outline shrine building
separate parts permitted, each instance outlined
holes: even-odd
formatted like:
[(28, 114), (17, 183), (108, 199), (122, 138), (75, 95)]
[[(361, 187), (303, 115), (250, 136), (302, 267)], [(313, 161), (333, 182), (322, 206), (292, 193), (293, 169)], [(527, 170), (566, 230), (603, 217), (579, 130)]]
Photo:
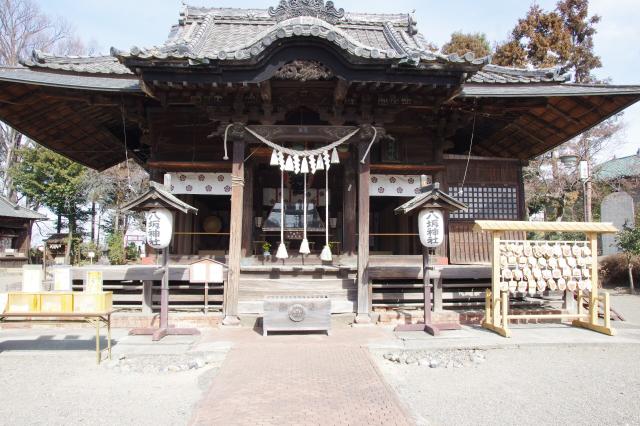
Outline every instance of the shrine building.
[[(266, 295), (323, 294), (330, 296), (332, 313), (356, 313), (356, 321), (369, 322), (374, 312), (421, 306), (422, 251), (415, 217), (395, 215), (394, 210), (420, 191), (422, 174), (469, 209), (445, 214), (445, 242), (432, 253), (435, 310), (454, 309), (482, 302), (489, 279), (490, 235), (472, 230), (475, 219), (525, 220), (523, 165), (639, 101), (640, 86), (571, 83), (559, 69), (516, 69), (492, 65), (490, 58), (432, 53), (411, 14), (351, 13), (328, 2), (283, 1), (268, 10), (185, 6), (164, 45), (111, 50), (110, 55), (95, 57), (61, 57), (37, 51), (19, 67), (0, 67), (0, 119), (43, 146), (95, 170), (104, 170), (129, 158), (136, 161), (173, 194), (199, 211), (176, 215), (171, 250), (172, 309), (198, 307), (203, 295), (177, 292), (187, 280), (188, 264), (207, 257), (227, 265), (224, 284), (210, 289), (209, 303), (231, 322), (245, 315), (261, 315)], [(122, 280), (137, 276), (131, 268), (120, 267)], [(125, 296), (116, 296), (116, 304), (126, 305)]]

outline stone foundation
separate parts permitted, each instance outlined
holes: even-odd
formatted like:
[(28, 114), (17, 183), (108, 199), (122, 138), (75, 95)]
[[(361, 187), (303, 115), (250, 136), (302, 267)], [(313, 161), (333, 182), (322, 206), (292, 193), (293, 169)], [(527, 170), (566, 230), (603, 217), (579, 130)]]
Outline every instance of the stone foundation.
[[(374, 309), (374, 313), (379, 316), (378, 323), (386, 325), (411, 324), (419, 323), (423, 321), (424, 315), (422, 310), (398, 310)], [(463, 325), (481, 325), (485, 315), (484, 310), (476, 310), (454, 311), (445, 310), (445, 311), (431, 313), (433, 323), (442, 322), (458, 322)], [(509, 312), (512, 314), (540, 314), (538, 315), (560, 314), (564, 311), (557, 309), (514, 309)], [(561, 319), (515, 319), (510, 322), (516, 324), (555, 323), (560, 323)]]

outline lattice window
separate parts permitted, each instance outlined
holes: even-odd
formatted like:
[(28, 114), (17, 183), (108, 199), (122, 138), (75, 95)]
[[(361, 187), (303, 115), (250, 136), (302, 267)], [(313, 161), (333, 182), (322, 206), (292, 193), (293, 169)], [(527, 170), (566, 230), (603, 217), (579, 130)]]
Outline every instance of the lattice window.
[(519, 220), (518, 209), (517, 190), (515, 186), (466, 186), (462, 188), (458, 186), (451, 186), (449, 190), (450, 195), (465, 203), (470, 208), (465, 212), (457, 212), (450, 215), (451, 219), (492, 219), (515, 220)]

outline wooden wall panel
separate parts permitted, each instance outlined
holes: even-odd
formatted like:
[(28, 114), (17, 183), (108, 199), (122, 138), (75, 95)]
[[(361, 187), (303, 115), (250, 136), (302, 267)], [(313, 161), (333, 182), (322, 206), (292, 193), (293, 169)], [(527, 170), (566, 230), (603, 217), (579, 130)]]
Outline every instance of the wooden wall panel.
[[(464, 179), (465, 186), (502, 186), (506, 185), (515, 187), (517, 192), (519, 216), (519, 220), (524, 219), (524, 196), (521, 178), (522, 169), (521, 164), (518, 160), (509, 160), (473, 158), (469, 163), (465, 180), (464, 176), (466, 161), (462, 156), (450, 157), (445, 159), (446, 169), (446, 187), (462, 185)], [(474, 220), (459, 220), (451, 219), (448, 224), (449, 234), (449, 260), (451, 264), (485, 264), (491, 262), (491, 237), (489, 233), (473, 232)], [(524, 239), (527, 235), (522, 232), (505, 235), (505, 238), (516, 239)]]
[[(477, 232), (473, 231), (474, 222), (464, 221), (457, 221), (449, 223), (449, 231), (450, 263), (455, 264), (486, 264), (491, 262), (491, 234), (488, 232)], [(518, 240), (526, 239), (526, 232), (505, 232), (502, 238)]]

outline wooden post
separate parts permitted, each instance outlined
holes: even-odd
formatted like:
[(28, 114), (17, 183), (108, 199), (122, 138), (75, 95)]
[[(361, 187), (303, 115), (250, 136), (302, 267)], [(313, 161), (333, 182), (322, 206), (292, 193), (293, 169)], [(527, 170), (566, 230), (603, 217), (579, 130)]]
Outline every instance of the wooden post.
[(433, 293), (433, 312), (443, 312), (443, 279), (441, 276), (434, 280)]
[(485, 319), (482, 326), (495, 332), (505, 337), (510, 337), (510, 331), (508, 328), (508, 318), (507, 314), (508, 304), (508, 292), (503, 295), (500, 288), (500, 281), (501, 277), (499, 256), (500, 250), (501, 231), (492, 231), (492, 284), (491, 291), (486, 293)]
[(152, 293), (153, 289), (153, 281), (146, 280), (142, 282), (142, 314), (151, 314), (153, 311)]
[(429, 256), (429, 248), (422, 246), (423, 260), (423, 266), (422, 264), (423, 272), (424, 300), (424, 319), (425, 325), (431, 324), (431, 310), (432, 306), (431, 299), (430, 273)]
[(587, 235), (590, 242), (590, 248), (592, 256), (591, 275), (592, 284), (590, 304), (589, 307), (589, 317), (592, 325), (597, 325), (599, 308), (598, 289), (599, 284), (598, 267), (598, 244), (597, 233), (591, 233)]
[(493, 310), (492, 315), (494, 327), (500, 327), (501, 320), (500, 309), (500, 267), (499, 258), (501, 237), (500, 232), (493, 232), (492, 270), (492, 295), (493, 299), (492, 304)]
[(344, 163), (344, 176), (343, 199), (343, 210), (344, 214), (343, 219), (343, 253), (350, 255), (355, 254), (357, 227), (356, 229), (357, 193), (357, 186), (354, 160), (351, 158)]
[(358, 248), (357, 303), (357, 308), (356, 323), (371, 323), (370, 310), (371, 302), (369, 288), (369, 276), (368, 272), (369, 254), (369, 219), (370, 203), (369, 196), (370, 174), (370, 168), (369, 155), (364, 160), (364, 165), (360, 160), (363, 158), (367, 148), (367, 142), (361, 141), (358, 147), (358, 198)]
[(508, 308), (509, 292), (507, 291), (502, 291), (501, 294), (501, 308), (502, 326), (505, 331), (507, 331), (509, 326), (508, 312)]
[(486, 289), (485, 294), (485, 318), (483, 324), (491, 324), (492, 322), (492, 312), (493, 312), (491, 304), (492, 302), (492, 298), (491, 291), (490, 289)]
[(615, 331), (611, 328), (610, 321), (610, 302), (608, 298), (608, 294), (604, 292), (604, 317), (605, 315), (604, 325), (598, 324), (599, 302), (599, 298), (598, 253), (598, 241), (596, 232), (591, 232), (587, 234), (590, 244), (590, 248), (592, 256), (592, 262), (590, 270), (591, 274), (592, 287), (590, 292), (588, 318), (586, 321), (581, 318), (573, 321), (572, 325), (588, 329), (609, 335), (614, 335)]
[(224, 290), (224, 314), (223, 325), (239, 325), (240, 321), (238, 315), (238, 295), (239, 287), (242, 235), (242, 225), (244, 198), (244, 161), (245, 143), (243, 139), (235, 139), (233, 143), (231, 209), (230, 238), (229, 245), (228, 266), (229, 268), (227, 285)]
[(205, 282), (204, 285), (204, 313), (205, 315), (208, 314), (209, 306), (209, 286), (207, 282)]
[(244, 213), (242, 224), (242, 257), (247, 257), (253, 255), (253, 250), (252, 243), (253, 239), (254, 221), (253, 222), (254, 212), (253, 208), (254, 206), (253, 199), (254, 187), (253, 189), (254, 173), (254, 169), (250, 164), (245, 170), (245, 190), (243, 196), (243, 215)]
[(168, 329), (168, 308), (169, 286), (169, 269), (168, 265), (169, 261), (169, 247), (167, 247), (162, 250), (163, 268), (163, 272), (161, 284), (161, 298), (160, 321), (160, 329)]

